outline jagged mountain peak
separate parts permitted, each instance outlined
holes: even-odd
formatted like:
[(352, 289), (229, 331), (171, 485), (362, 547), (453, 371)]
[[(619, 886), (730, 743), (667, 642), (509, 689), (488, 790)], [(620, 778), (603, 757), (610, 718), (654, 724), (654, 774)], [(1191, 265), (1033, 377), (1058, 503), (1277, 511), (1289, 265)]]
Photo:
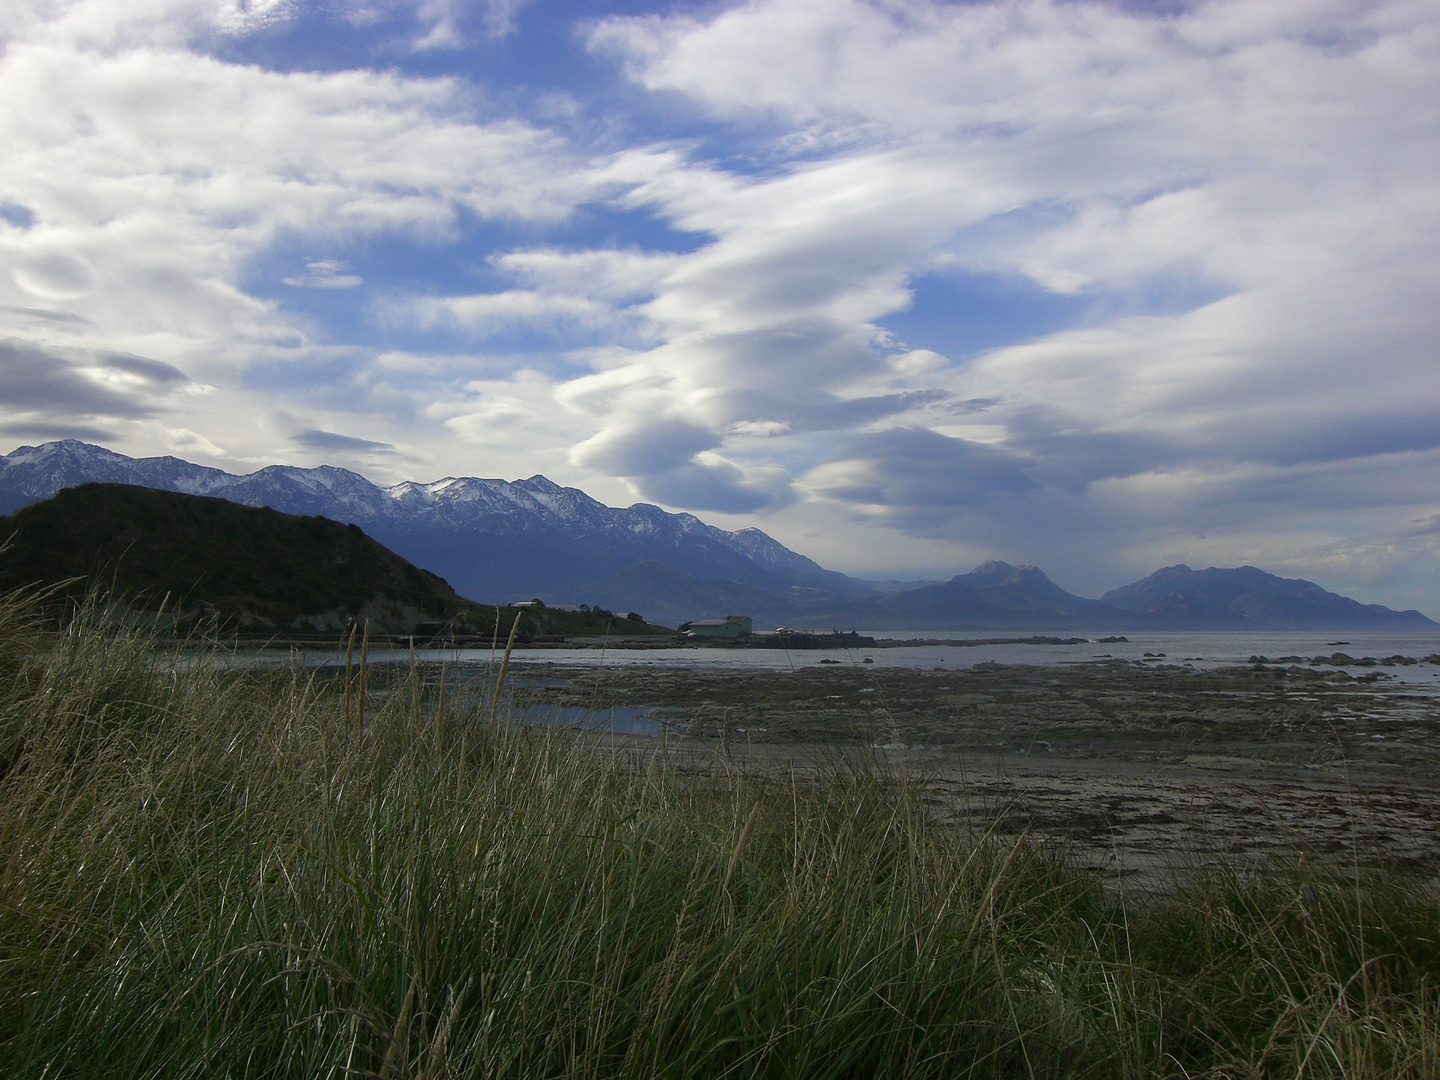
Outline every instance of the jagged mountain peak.
[(1016, 566), (1002, 560), (990, 559), (977, 566), (972, 572), (978, 574), (991, 574), (996, 575), (1003, 574), (1007, 575), (1015, 570)]
[(231, 501), (358, 524), (399, 553), (437, 572), (470, 597), (505, 600), (510, 592), (565, 600), (569, 590), (646, 559), (661, 558), (684, 572), (782, 591), (803, 580), (811, 586), (822, 580), (846, 594), (864, 586), (820, 568), (756, 529), (731, 534), (688, 514), (673, 514), (646, 502), (626, 508), (608, 507), (577, 488), (562, 486), (539, 473), (518, 481), (450, 476), (428, 483), (408, 481), (382, 488), (357, 473), (335, 466), (271, 465), (249, 474), (236, 475), (171, 458), (134, 459), (74, 439), (0, 455), (0, 514), (48, 497), (63, 488), (94, 480), (223, 497)]
[(24, 445), (19, 447), (3, 459), (17, 466), (56, 463), (60, 461), (77, 459), (81, 461), (114, 463), (134, 460), (104, 448), (75, 439), (63, 439), (42, 444), (38, 446)]
[(758, 528), (749, 527), (730, 533), (732, 544), (762, 566), (800, 570), (825, 572), (820, 566), (812, 560), (786, 547)]
[(951, 582), (989, 593), (1005, 592), (1013, 596), (1024, 596), (1035, 602), (1056, 603), (1091, 603), (1082, 598), (1069, 593), (1053, 582), (1044, 571), (1031, 564), (1014, 565), (998, 560), (989, 560), (968, 574), (956, 576)]
[(14, 460), (27, 462), (47, 459), (63, 454), (74, 454), (86, 456), (118, 458), (122, 456), (105, 448), (86, 443), (80, 440), (69, 438), (46, 443), (38, 446), (22, 445), (6, 457)]
[(441, 499), (455, 501), (472, 500), (478, 498), (494, 498), (498, 490), (510, 486), (507, 482), (500, 480), (486, 480), (474, 477), (460, 477), (448, 476), (432, 482), (404, 481), (387, 488), (388, 492), (398, 495), (418, 494), (428, 499)]
[(536, 493), (557, 494), (579, 490), (564, 487), (546, 477), (542, 474), (535, 474), (527, 479), (514, 481), (514, 486)]
[(323, 488), (333, 490), (348, 488), (363, 490), (376, 489), (375, 485), (359, 474), (340, 467), (325, 465), (309, 468), (287, 465), (270, 465), (242, 478), (248, 480), (283, 478), (311, 489)]
[(967, 573), (957, 575), (951, 579), (953, 583), (964, 585), (973, 588), (979, 588), (996, 585), (1012, 577), (1021, 569), (1033, 569), (1033, 567), (1017, 567), (1004, 561), (991, 559), (986, 561)]

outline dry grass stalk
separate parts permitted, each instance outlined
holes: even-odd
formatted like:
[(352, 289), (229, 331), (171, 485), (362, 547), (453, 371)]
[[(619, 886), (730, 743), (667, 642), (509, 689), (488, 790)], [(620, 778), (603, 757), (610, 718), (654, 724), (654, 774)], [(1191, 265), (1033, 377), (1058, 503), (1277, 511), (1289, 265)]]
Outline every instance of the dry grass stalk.
[(409, 677), (411, 692), (412, 714), (412, 729), (417, 738), (421, 730), (420, 717), (420, 689), (416, 664), (414, 635), (410, 635), (409, 640)]
[(490, 719), (493, 724), (497, 716), (497, 712), (510, 658), (515, 642), (523, 614), (523, 609), (518, 611), (507, 641), (498, 676), (491, 707)]
[(436, 712), (436, 740), (443, 739), (445, 709), (446, 673), (446, 663), (442, 660), (439, 676), (438, 698)]
[(363, 732), (366, 700), (368, 669), (368, 645), (370, 633), (370, 623), (367, 618), (364, 623), (359, 672), (358, 705), (356, 726), (357, 732)]
[(344, 689), (344, 715), (345, 725), (347, 729), (351, 726), (353, 705), (352, 698), (352, 671), (355, 640), (357, 625), (352, 621), (346, 651)]

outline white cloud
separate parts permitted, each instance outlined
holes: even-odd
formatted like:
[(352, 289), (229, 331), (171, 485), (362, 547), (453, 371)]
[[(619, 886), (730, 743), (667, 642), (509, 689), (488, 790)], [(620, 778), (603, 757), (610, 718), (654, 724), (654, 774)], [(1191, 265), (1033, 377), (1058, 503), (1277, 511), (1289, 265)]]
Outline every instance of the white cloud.
[(408, 44), (411, 49), (421, 52), (440, 49), (453, 50), (463, 48), (467, 43), (467, 30), (477, 31), (480, 36), (493, 40), (503, 38), (514, 32), (519, 13), (531, 0), (345, 0), (344, 9), (347, 19), (358, 25), (372, 24), (385, 18), (408, 15), (414, 24), (414, 32)]
[(363, 278), (354, 274), (346, 273), (346, 264), (340, 260), (320, 260), (307, 263), (305, 274), (282, 278), (283, 283), (295, 287), (319, 289), (349, 289), (358, 287), (363, 284)]
[[(162, 359), (237, 396), (245, 371), (289, 357), (304, 365), (316, 351), (317, 327), (246, 291), (245, 278), (281, 239), (315, 249), (398, 235), (420, 244), (443, 245), (454, 239), (458, 216), (542, 225), (562, 221), (593, 184), (562, 140), (523, 122), (485, 113), (470, 86), (453, 79), (413, 79), (391, 72), (279, 73), (202, 56), (186, 46), (206, 34), (245, 33), (264, 20), (287, 17), (284, 4), (153, 3), (33, 3), (5, 9), (0, 67), (0, 195), (8, 211), (0, 232), (0, 328), (38, 346), (119, 349)], [(267, 435), (221, 411), (209, 415), (206, 438), (241, 453), (260, 452)], [(286, 283), (308, 289), (348, 289), (362, 283), (339, 259), (317, 258)], [(123, 447), (125, 430), (147, 441), (139, 426), (109, 425), (110, 441)]]
[(111, 432), (116, 425), (141, 424), (158, 415), (176, 411), (185, 396), (203, 393), (207, 388), (196, 385), (174, 366), (141, 356), (92, 350), (50, 348), (15, 338), (0, 338), (0, 406), (4, 406), (0, 429), (9, 434), (37, 432), (43, 437), (61, 437), (78, 431)]
[[(0, 11), (0, 328), (26, 347), (151, 357), (229, 394), (187, 402), (183, 427), (242, 457), (297, 432), (353, 433), (444, 460), (501, 462), (735, 516), (768, 507), (791, 537), (832, 536), (838, 512), (881, 524), (842, 545), (849, 569), (985, 552), (1073, 568), (1105, 551), (1096, 581), (1187, 550), (1277, 553), (1287, 542), (1359, 564), (1434, 507), (1415, 477), (1440, 450), (1434, 344), (1440, 334), (1440, 12), (1417, 0), (1200, 0), (1166, 16), (1097, 1), (764, 0), (592, 24), (589, 45), (655, 94), (647, 117), (681, 97), (696, 143), (622, 144), (641, 117), (606, 117), (595, 137), (615, 152), (585, 158), (551, 130), (501, 114), (468, 82), (362, 70), (287, 74), (221, 61), (195, 50), (291, 18), (293, 5), (225, 0), (23, 0)], [(950, 355), (922, 329), (947, 317), (922, 290), (913, 342), (880, 329), (927, 278), (1018, 280), (1089, 305), (1081, 324), (978, 355)], [(357, 23), (405, 25), (399, 48), (466, 48), (468, 36), (503, 37), (517, 26), (514, 0), (373, 0), (344, 8)], [(513, 225), (503, 251), (466, 249), (451, 261), (503, 280), (496, 286), (385, 282), (354, 246), (398, 236), (454, 257), (473, 220)], [(155, 432), (181, 391), (157, 384), (124, 399), (121, 369), (85, 364), (65, 376), (116, 411), (57, 416), (56, 423)], [(310, 289), (359, 287), (362, 264), (386, 352), (287, 309), (322, 297), (246, 290), (257, 277)], [(582, 203), (608, 200), (619, 215), (652, 215), (694, 242), (684, 253), (646, 251), (623, 226), (591, 247), (547, 233)], [(257, 425), (236, 421), (273, 398), (253, 372), (290, 367), (285, 392), (314, 411)], [(557, 335), (553, 354), (521, 358), (467, 354), (497, 334), (536, 329)], [(266, 261), (280, 243), (313, 259), (301, 274)], [(1398, 541), (1411, 565), (1435, 556), (1427, 541)], [(585, 109), (556, 121), (576, 132)]]
[(557, 323), (595, 323), (610, 315), (609, 307), (583, 296), (563, 295), (548, 295), (528, 290), (507, 290), (502, 292), (449, 297), (429, 297), (416, 300), (409, 305), (410, 314), (422, 327), (446, 323), (463, 327), (481, 337), (526, 325), (549, 325)]
[(91, 290), (95, 281), (94, 272), (85, 260), (60, 250), (47, 250), (37, 244), (16, 258), (10, 276), (25, 292), (43, 299), (73, 299), (83, 296)]
[(563, 330), (609, 328), (619, 336), (637, 323), (636, 301), (651, 297), (659, 282), (680, 261), (673, 255), (611, 250), (567, 251), (545, 248), (507, 252), (489, 260), (500, 273), (533, 287), (454, 296), (426, 296), (407, 301), (393, 314), (427, 328), (442, 325), (464, 328), (479, 338), (519, 328)]
[[(1440, 88), (1440, 12), (1423, 3), (1210, 2), (1160, 17), (1115, 5), (1034, 0), (978, 5), (850, 0), (751, 0), (711, 14), (608, 19), (592, 29), (590, 44), (651, 90), (681, 93), (722, 121), (787, 132), (776, 143), (803, 156), (752, 178), (681, 166), (655, 169), (635, 191), (678, 225), (716, 238), (666, 276), (647, 310), (666, 343), (630, 361), (645, 377), (608, 379), (717, 432), (789, 417), (779, 387), (846, 397), (862, 387), (935, 388), (991, 403), (981, 417), (940, 420), (933, 410), (883, 421), (808, 474), (805, 485), (918, 530), (984, 528), (1003, 543), (1035, 550), (1034, 517), (1010, 505), (987, 520), (971, 504), (995, 469), (1021, 500), (1050, 516), (1049, 536), (1088, 528), (1103, 497), (1092, 485), (1160, 476), (1182, 509), (1161, 527), (1172, 539), (1194, 534), (1208, 477), (1243, 467), (1271, 471), (1334, 530), (1365, 528), (1342, 507), (1356, 495), (1324, 461), (1386, 459), (1440, 445), (1433, 345), (1440, 333)], [(908, 302), (907, 281), (924, 272), (1019, 273), (1051, 291), (1097, 297), (1089, 325), (962, 363), (891, 361), (866, 329)], [(914, 422), (1007, 456), (925, 479), (931, 458), (895, 449)], [(1166, 279), (1212, 301), (1173, 312), (1136, 298)], [(1393, 467), (1367, 470), (1365, 482), (1410, 497)], [(1103, 524), (1113, 532), (1141, 526), (1134, 507)], [(610, 391), (597, 408), (624, 414), (624, 391)], [(1248, 503), (1243, 512), (1253, 522), (1273, 509)]]
[(683, 262), (682, 257), (673, 254), (645, 252), (637, 250), (598, 249), (574, 251), (545, 248), (509, 252), (492, 260), (498, 269), (552, 293), (596, 297), (615, 302), (629, 302), (650, 296), (667, 275)]
[[(88, 46), (114, 47), (141, 44), (179, 46), (202, 43), (217, 36), (242, 36), (278, 26), (295, 18), (307, 5), (306, 0), (127, 0), (123, 4), (104, 0), (13, 0), (0, 15), (0, 42), (7, 37), (28, 37)], [(531, 0), (340, 0), (335, 6), (339, 15), (359, 27), (396, 18), (412, 23), (411, 49), (457, 48), (465, 44), (467, 27), (493, 40), (514, 32), (516, 17)]]

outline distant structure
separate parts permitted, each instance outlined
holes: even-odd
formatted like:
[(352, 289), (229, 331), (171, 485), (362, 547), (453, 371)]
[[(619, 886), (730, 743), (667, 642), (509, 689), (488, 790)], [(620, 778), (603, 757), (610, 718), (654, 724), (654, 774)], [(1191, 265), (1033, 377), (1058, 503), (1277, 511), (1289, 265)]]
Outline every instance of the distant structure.
[[(752, 644), (753, 647), (802, 650), (868, 648), (876, 646), (874, 637), (862, 636), (853, 631), (844, 632), (837, 630), (822, 633), (810, 630), (799, 630), (781, 626), (770, 633), (757, 636)], [(863, 662), (874, 662), (868, 659)]]
[(754, 621), (749, 616), (731, 615), (719, 620), (697, 620), (681, 624), (679, 632), (695, 637), (724, 638), (735, 638), (751, 635)]

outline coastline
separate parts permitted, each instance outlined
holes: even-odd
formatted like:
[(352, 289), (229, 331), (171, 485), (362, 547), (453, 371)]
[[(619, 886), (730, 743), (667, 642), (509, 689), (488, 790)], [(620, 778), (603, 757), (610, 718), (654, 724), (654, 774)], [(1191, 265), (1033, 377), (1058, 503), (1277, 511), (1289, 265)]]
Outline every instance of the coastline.
[[(1440, 876), (1440, 700), (1428, 688), (1384, 680), (1361, 681), (1336, 672), (1251, 666), (1202, 671), (1116, 663), (1058, 667), (985, 665), (960, 672), (849, 666), (790, 671), (545, 665), (513, 671), (512, 702), (527, 720), (578, 726), (622, 754), (663, 755), (678, 768), (698, 773), (730, 770), (760, 778), (805, 775), (841, 757), (916, 777), (937, 820), (954, 823), (995, 818), (1000, 833), (1023, 833), (1073, 849), (1086, 865), (1113, 876), (1159, 881), (1173, 875), (1174, 864), (1228, 856), (1307, 855)], [(646, 723), (655, 735), (634, 734)]]

